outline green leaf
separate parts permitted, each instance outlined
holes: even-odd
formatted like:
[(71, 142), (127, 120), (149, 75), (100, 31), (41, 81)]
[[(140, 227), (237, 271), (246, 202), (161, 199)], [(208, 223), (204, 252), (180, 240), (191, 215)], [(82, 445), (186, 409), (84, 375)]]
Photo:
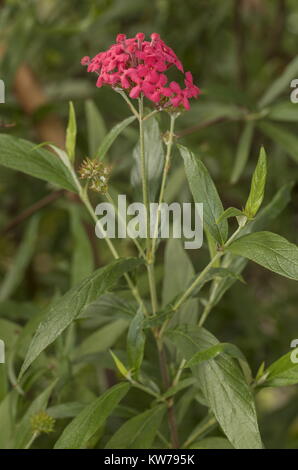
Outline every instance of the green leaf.
[(298, 162), (298, 139), (296, 135), (290, 132), (282, 126), (274, 124), (267, 122), (263, 122), (258, 125), (262, 132), (269, 137), (279, 145), (293, 158), (296, 163)]
[(227, 221), (223, 220), (220, 224), (216, 223), (224, 211), (221, 201), (214, 183), (207, 169), (200, 159), (196, 158), (186, 147), (179, 145), (179, 149), (184, 161), (186, 173), (191, 191), (195, 202), (204, 204), (204, 223), (207, 229), (216, 241), (221, 245), (226, 241), (228, 234), (228, 228)]
[(97, 270), (95, 272), (69, 291), (52, 306), (50, 308), (48, 313), (39, 326), (34, 336), (21, 369), (20, 378), (27, 369), (43, 350), (53, 342), (80, 314), (85, 307), (99, 297), (111, 289), (122, 275), (126, 272), (136, 267), (140, 264), (140, 260), (132, 258), (120, 259), (116, 260), (105, 267)]
[(264, 373), (267, 377), (264, 383), (262, 383), (262, 386), (276, 387), (293, 385), (298, 383), (298, 348), (295, 348), (270, 365), (268, 369)]
[(297, 76), (298, 72), (298, 56), (296, 56), (287, 66), (283, 72), (272, 84), (266, 91), (262, 98), (260, 99), (259, 104), (259, 108), (263, 108), (267, 106), (277, 98), (284, 90), (289, 88), (290, 82)]
[[(144, 136), (145, 160), (147, 171), (147, 176), (149, 184), (150, 196), (151, 200), (154, 200), (156, 192), (159, 186), (159, 179), (162, 172), (164, 161), (164, 152), (161, 134), (158, 122), (154, 117), (144, 122)], [(135, 148), (133, 154), (135, 162), (131, 175), (131, 184), (136, 187), (141, 187), (142, 180), (141, 173), (140, 145), (138, 143)]]
[(34, 144), (28, 141), (12, 136), (4, 134), (0, 134), (0, 164), (6, 167), (23, 172), (34, 177), (39, 178), (53, 184), (73, 192), (78, 192), (77, 186), (69, 169), (56, 155), (42, 148), (38, 147)]
[(191, 359), (189, 359), (185, 365), (185, 367), (192, 367), (210, 359), (214, 359), (218, 356), (224, 353), (229, 356), (246, 362), (245, 358), (241, 351), (234, 345), (230, 343), (220, 343), (198, 352), (194, 354)]
[[(177, 295), (177, 293), (184, 292), (195, 276), (195, 271), (187, 251), (183, 248), (181, 240), (172, 238), (168, 240), (166, 244), (165, 255), (165, 260), (164, 277), (162, 295), (163, 306), (165, 306), (171, 302)], [(187, 318), (190, 323), (196, 323), (198, 318), (198, 302), (193, 299), (188, 299), (175, 315), (170, 326), (177, 324)], [(178, 265), (180, 269), (176, 269)]]
[(105, 447), (107, 449), (150, 449), (160, 425), (166, 409), (165, 405), (162, 405), (146, 411), (132, 418), (123, 424), (118, 431), (114, 434)]
[[(290, 182), (281, 187), (269, 204), (259, 211), (255, 219), (248, 224), (243, 230), (243, 234), (251, 232), (253, 230), (261, 230), (273, 220), (279, 216), (279, 215), (287, 205), (291, 199), (291, 193), (294, 183)], [(223, 258), (222, 266), (235, 273), (235, 277), (227, 277), (217, 280), (215, 284), (212, 287), (210, 296), (212, 296), (212, 306), (216, 305), (220, 300), (226, 291), (231, 287), (245, 267), (247, 263), (247, 259), (227, 253)]]
[(14, 390), (7, 394), (5, 398), (0, 402), (0, 419), (1, 427), (4, 431), (0, 433), (0, 449), (12, 449), (13, 433), (15, 429), (14, 424), (14, 419), (12, 411), (14, 402), (16, 398), (17, 392)]
[(87, 235), (80, 216), (80, 212), (77, 206), (72, 204), (70, 207), (71, 229), (73, 239), (73, 243), (71, 271), (71, 285), (73, 286), (79, 283), (83, 279), (92, 273), (94, 269), (94, 261), (93, 254), (89, 239)]
[(131, 322), (129, 328), (127, 338), (127, 349), (129, 364), (130, 368), (136, 372), (140, 369), (143, 359), (144, 354), (145, 342), (146, 338), (143, 330), (144, 314), (140, 308)]
[(234, 184), (238, 181), (244, 169), (249, 156), (250, 151), (252, 143), (254, 128), (254, 122), (248, 121), (245, 125), (238, 144), (235, 161), (232, 173), (231, 179), (231, 183)]
[(277, 104), (270, 108), (270, 110), (266, 117), (267, 118), (274, 121), (294, 122), (298, 122), (298, 108), (296, 104), (288, 101), (286, 101)]
[(88, 405), (78, 414), (64, 430), (54, 447), (56, 449), (76, 449), (85, 448), (88, 442), (105, 422), (107, 418), (111, 415), (114, 409), (127, 393), (130, 387), (129, 383), (120, 383), (107, 390), (105, 393)]
[(99, 329), (87, 337), (76, 349), (71, 356), (75, 359), (77, 359), (83, 356), (100, 353), (100, 352), (109, 350), (128, 327), (128, 321), (121, 319), (119, 319), (108, 324)]
[(89, 154), (92, 158), (96, 153), (96, 152), (107, 133), (105, 124), (102, 116), (94, 102), (91, 100), (87, 100), (85, 103), (85, 110), (87, 125), (88, 144)]
[(191, 449), (233, 449), (233, 447), (227, 439), (219, 437), (209, 437), (211, 438), (206, 438), (200, 441), (194, 443), (188, 448)]
[(253, 218), (258, 211), (262, 203), (264, 196), (265, 187), (267, 172), (267, 159), (265, 149), (261, 148), (257, 165), (253, 174), (249, 196), (244, 210), (245, 215), (249, 218)]
[(125, 378), (128, 378), (130, 374), (126, 367), (125, 366), (122, 362), (111, 349), (110, 352), (110, 353), (112, 357), (117, 369), (121, 375)]
[(170, 397), (178, 393), (183, 390), (183, 389), (188, 388), (196, 383), (196, 379), (194, 377), (190, 377), (188, 378), (187, 378), (178, 382), (178, 384), (171, 387), (162, 395), (165, 399)]
[(220, 223), (223, 219), (227, 219), (233, 217), (243, 217), (244, 213), (240, 210), (236, 208), (232, 207), (230, 207), (224, 211), (217, 221), (217, 223)]
[[(198, 384), (201, 388), (203, 395), (224, 432), (234, 447), (238, 449), (247, 449), (262, 448), (262, 444), (259, 432), (254, 401), (251, 391), (239, 367), (235, 361), (223, 353), (216, 360), (212, 359), (204, 362), (192, 368), (193, 374), (197, 378)], [(185, 359), (189, 360), (198, 352), (218, 344), (217, 340), (213, 335), (203, 328), (185, 326), (185, 328), (171, 330), (167, 334), (176, 346)]]
[(25, 233), (21, 243), (17, 251), (12, 264), (6, 274), (0, 288), (0, 301), (3, 301), (9, 298), (10, 296), (19, 285), (23, 279), (26, 269), (32, 258), (36, 245), (38, 233), (39, 220), (39, 216), (33, 216), (27, 226)]
[(236, 255), (245, 257), (270, 270), (283, 276), (294, 280), (298, 280), (298, 247), (279, 235), (269, 232), (258, 232), (246, 235), (234, 241), (227, 249), (230, 252)]
[(70, 100), (69, 107), (69, 119), (67, 128), (66, 133), (66, 145), (65, 143), (66, 152), (71, 162), (74, 162), (75, 156), (76, 143), (77, 129), (75, 110), (72, 102)]
[(96, 152), (95, 158), (102, 160), (105, 156), (111, 146), (121, 132), (130, 124), (136, 119), (135, 116), (130, 116), (132, 117), (127, 118), (112, 128), (102, 141), (99, 147)]

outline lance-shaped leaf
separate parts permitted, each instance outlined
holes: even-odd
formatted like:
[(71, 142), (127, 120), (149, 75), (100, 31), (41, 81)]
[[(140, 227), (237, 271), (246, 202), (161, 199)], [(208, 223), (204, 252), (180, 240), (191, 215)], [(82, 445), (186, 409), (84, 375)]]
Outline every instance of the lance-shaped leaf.
[[(154, 200), (155, 195), (159, 186), (159, 179), (162, 172), (164, 161), (164, 155), (163, 144), (158, 122), (154, 117), (144, 122), (144, 137), (145, 161), (147, 172), (147, 176), (149, 183), (149, 188), (151, 200)], [(134, 150), (133, 155), (135, 162), (131, 175), (131, 181), (134, 186), (140, 188), (142, 181), (142, 175), (140, 153), (140, 144), (138, 143)]]
[(71, 162), (73, 162), (75, 158), (76, 143), (77, 131), (77, 127), (75, 111), (74, 106), (72, 102), (70, 102), (69, 105), (69, 119), (67, 128), (66, 133), (66, 145), (65, 143), (66, 152)]
[(265, 135), (269, 137), (275, 142), (286, 152), (291, 156), (296, 163), (298, 162), (298, 139), (296, 134), (290, 131), (283, 126), (266, 122), (261, 122), (259, 125), (260, 128)]
[(22, 280), (24, 273), (32, 257), (35, 247), (37, 239), (39, 220), (39, 216), (34, 216), (30, 221), (27, 227), (22, 241), (16, 253), (13, 263), (10, 267), (0, 287), (0, 301), (6, 300), (13, 292), (17, 288), (19, 284)]
[(265, 232), (258, 232), (246, 235), (234, 241), (227, 249), (231, 253), (247, 258), (268, 269), (283, 276), (294, 280), (298, 280), (298, 247), (284, 238), (274, 233), (263, 231)]
[(136, 119), (135, 116), (130, 116), (132, 117), (127, 118), (112, 128), (102, 141), (98, 149), (97, 150), (96, 155), (95, 157), (101, 160), (103, 159), (111, 146), (121, 132), (130, 124)]
[(107, 132), (104, 120), (95, 103), (91, 100), (87, 100), (85, 103), (85, 110), (87, 125), (88, 144), (89, 154), (92, 158), (96, 153), (97, 149), (100, 147), (101, 143), (106, 135)]
[(290, 351), (272, 364), (269, 367), (264, 373), (266, 379), (262, 386), (276, 387), (293, 385), (298, 383), (298, 348), (296, 348)]
[(242, 134), (241, 134), (237, 150), (234, 166), (232, 173), (231, 179), (231, 183), (236, 183), (239, 179), (244, 169), (249, 156), (250, 151), (252, 143), (253, 134), (254, 128), (254, 124), (252, 121), (248, 121), (245, 125)]
[(6, 167), (23, 172), (34, 177), (44, 180), (60, 187), (75, 192), (79, 191), (70, 170), (61, 160), (58, 156), (26, 140), (17, 138), (17, 137), (4, 134), (0, 134), (0, 164)]
[(218, 224), (216, 223), (224, 211), (221, 201), (214, 183), (207, 169), (199, 158), (196, 158), (186, 147), (179, 145), (179, 149), (184, 161), (186, 174), (195, 203), (203, 203), (204, 213), (204, 223), (207, 229), (213, 237), (219, 244), (223, 244), (226, 240), (228, 235), (228, 226), (226, 218)]
[(114, 386), (108, 390), (101, 396), (85, 407), (71, 422), (65, 429), (55, 445), (54, 449), (78, 449), (86, 447), (88, 442), (105, 422), (119, 403), (127, 393), (130, 387), (129, 383), (121, 383)]
[(267, 90), (259, 102), (259, 107), (262, 108), (267, 106), (277, 98), (284, 90), (289, 88), (289, 85), (292, 79), (296, 78), (298, 73), (298, 56), (296, 56), (287, 66), (283, 72), (272, 84)]
[(262, 203), (264, 196), (265, 187), (267, 172), (267, 159), (266, 154), (264, 148), (261, 148), (260, 154), (256, 168), (253, 174), (249, 196), (244, 211), (245, 215), (249, 218), (253, 218), (258, 211)]
[(140, 308), (137, 313), (131, 322), (129, 328), (127, 338), (127, 351), (129, 362), (130, 367), (136, 372), (140, 369), (143, 359), (146, 338), (143, 330), (144, 314)]
[(166, 405), (160, 405), (136, 416), (127, 421), (112, 437), (106, 445), (106, 449), (150, 449), (166, 409)]
[[(198, 380), (198, 384), (201, 388), (204, 397), (229, 440), (236, 449), (249, 449), (262, 448), (262, 444), (259, 432), (255, 407), (253, 396), (241, 370), (235, 361), (223, 353), (216, 359), (209, 360), (192, 367), (193, 374)], [(203, 328), (185, 327), (169, 331), (167, 335), (176, 346), (185, 359), (189, 360), (198, 352), (218, 344), (217, 339), (209, 332)]]
[(140, 264), (140, 260), (132, 258), (120, 259), (116, 260), (107, 266), (99, 269), (89, 276), (78, 285), (74, 287), (69, 291), (52, 306), (50, 308), (47, 314), (39, 326), (32, 340), (20, 373), (20, 378), (27, 369), (43, 350), (48, 346), (79, 316), (83, 309), (102, 295), (111, 289), (122, 275)]

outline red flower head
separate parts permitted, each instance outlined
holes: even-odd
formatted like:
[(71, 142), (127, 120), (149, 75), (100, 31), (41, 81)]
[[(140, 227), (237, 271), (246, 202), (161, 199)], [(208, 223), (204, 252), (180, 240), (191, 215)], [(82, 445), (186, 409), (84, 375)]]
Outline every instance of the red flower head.
[[(189, 72), (184, 73), (182, 64), (172, 49), (165, 44), (157, 33), (151, 34), (151, 42), (145, 41), (145, 37), (144, 33), (138, 33), (135, 37), (129, 39), (123, 34), (118, 34), (115, 42), (107, 51), (97, 54), (94, 58), (85, 57), (81, 60), (81, 64), (88, 66), (88, 72), (96, 72), (98, 76), (96, 86), (99, 87), (106, 85), (126, 91), (132, 99), (136, 99), (142, 94), (152, 102), (160, 109), (181, 107), (186, 109), (190, 109), (189, 99), (198, 97), (200, 93), (200, 89), (193, 84), (192, 74)], [(181, 88), (179, 84), (175, 82), (168, 83), (168, 78), (166, 74), (170, 67), (176, 67), (184, 76), (184, 82), (185, 88)]]

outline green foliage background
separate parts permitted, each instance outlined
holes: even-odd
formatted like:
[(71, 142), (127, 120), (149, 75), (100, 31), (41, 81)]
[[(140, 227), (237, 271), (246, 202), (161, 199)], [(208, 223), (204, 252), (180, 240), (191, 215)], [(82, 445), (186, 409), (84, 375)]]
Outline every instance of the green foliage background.
[[(128, 109), (116, 94), (107, 89), (96, 90), (95, 78), (80, 65), (82, 55), (92, 56), (112, 43), (117, 33), (158, 32), (182, 60), (186, 70), (191, 70), (204, 94), (178, 121), (177, 135), (180, 143), (199, 153), (215, 181), (225, 208), (232, 206), (241, 208), (245, 205), (251, 177), (261, 144), (266, 148), (269, 164), (265, 203), (269, 202), (282, 185), (297, 179), (298, 145), (298, 105), (290, 104), (290, 80), (298, 77), (298, 6), (296, 0), (207, 0), (151, 0), (84, 0), (37, 0), (9, 0), (0, 2), (0, 77), (6, 83), (6, 103), (0, 105), (1, 124), (15, 123), (14, 127), (2, 128), (1, 132), (39, 142), (37, 128), (40, 120), (54, 112), (66, 127), (68, 116), (68, 101), (73, 100), (78, 122), (77, 164), (92, 152), (96, 144), (112, 126), (129, 115)], [(38, 321), (38, 316), (53, 299), (66, 292), (83, 273), (77, 271), (87, 257), (96, 268), (111, 260), (105, 245), (92, 237), (93, 226), (75, 199), (62, 196), (39, 211), (39, 217), (22, 220), (9, 229), (10, 222), (49, 193), (50, 185), (20, 173), (1, 167), (0, 178), (0, 272), (4, 279), (9, 269), (14, 266), (13, 280), (0, 289), (0, 338), (7, 340), (9, 357), (18, 356), (0, 368), (0, 401), (5, 400), (14, 380), (13, 368), (19, 369), (28, 340), (19, 346), (17, 339), (21, 329), (28, 328), (29, 339)], [(247, 284), (238, 282), (226, 294), (208, 319), (207, 327), (223, 342), (234, 343), (245, 353), (255, 375), (265, 357), (266, 367), (289, 350), (291, 340), (298, 337), (297, 284), (250, 263), (243, 274)], [(50, 386), (50, 378), (57, 377), (59, 382), (49, 407), (72, 402), (71, 418), (86, 403), (115, 382), (112, 359), (106, 349), (112, 346), (118, 352), (125, 343), (125, 325), (121, 319), (110, 331), (107, 316), (90, 312), (88, 318), (79, 324), (75, 340), (69, 333), (67, 346), (58, 341), (39, 361), (28, 378), (16, 418), (23, 416), (31, 402)], [(267, 448), (298, 448), (298, 386), (263, 389), (257, 397), (261, 434)], [(137, 140), (137, 128), (133, 125), (126, 128), (109, 150), (108, 157), (113, 166), (112, 183), (118, 192), (134, 196), (129, 174), (133, 164), (132, 150)], [(15, 74), (22, 62), (30, 65), (49, 98), (49, 102), (31, 114), (25, 112), (15, 92)], [(77, 376), (69, 368), (67, 347), (71, 348), (72, 341), (78, 344), (101, 325), (107, 329), (98, 340), (100, 347), (84, 361)], [(268, 228), (297, 244), (298, 212), (297, 186), (294, 187), (289, 205)], [(167, 200), (191, 199), (178, 152), (174, 156), (167, 193)], [(112, 420), (106, 433), (111, 435), (124, 417), (134, 415), (133, 407), (141, 411), (148, 397), (133, 392)], [(58, 417), (55, 432), (39, 438), (34, 445), (41, 448), (52, 447), (70, 416), (56, 409), (52, 415)], [(197, 411), (187, 407), (181, 425), (181, 434), (186, 435), (205, 414), (199, 405)], [(93, 100), (99, 111), (97, 129), (94, 136), (86, 118), (86, 100)], [(290, 62), (292, 66), (281, 92), (271, 100), (266, 94), (275, 80), (283, 74)], [(209, 253), (205, 247), (190, 254), (196, 273), (207, 263)], [(130, 241), (116, 241), (123, 255), (130, 256), (136, 254)], [(164, 246), (159, 251), (157, 274), (161, 290), (164, 274), (161, 265)], [(143, 294), (147, 294), (145, 281), (141, 276), (137, 282)], [(1, 434), (6, 432), (4, 417), (0, 421)], [(155, 357), (151, 363), (147, 353), (148, 368), (154, 369)], [(107, 337), (114, 338), (106, 347), (101, 345)], [(92, 242), (83, 247), (86, 232)], [(94, 438), (94, 446), (100, 439), (100, 433)], [(166, 130), (163, 116), (160, 127)]]

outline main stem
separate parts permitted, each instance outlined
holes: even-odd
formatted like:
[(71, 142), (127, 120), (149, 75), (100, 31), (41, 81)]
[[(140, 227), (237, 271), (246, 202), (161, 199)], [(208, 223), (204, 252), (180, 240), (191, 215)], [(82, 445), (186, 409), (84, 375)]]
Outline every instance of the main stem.
[(147, 266), (148, 277), (150, 293), (152, 308), (153, 315), (155, 315), (158, 309), (158, 304), (155, 281), (154, 266), (150, 257), (150, 217), (149, 196), (147, 176), (147, 165), (145, 153), (144, 128), (143, 118), (144, 116), (143, 100), (143, 96), (139, 98), (139, 120), (140, 142), (141, 173), (142, 181), (143, 202), (145, 206), (146, 210), (146, 225), (147, 229), (146, 244)]

